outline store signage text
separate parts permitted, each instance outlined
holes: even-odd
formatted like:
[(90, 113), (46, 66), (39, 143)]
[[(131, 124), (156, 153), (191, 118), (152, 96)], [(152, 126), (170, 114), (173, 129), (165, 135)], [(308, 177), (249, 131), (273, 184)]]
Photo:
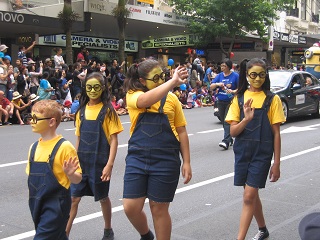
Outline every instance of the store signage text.
[[(119, 48), (119, 40), (115, 39), (97, 38), (96, 37), (80, 36), (73, 35), (71, 39), (72, 47), (78, 47), (85, 46), (89, 48), (96, 49), (101, 49), (112, 50), (117, 51)], [(46, 45), (65, 46), (66, 44), (66, 36), (64, 35), (50, 35), (48, 36), (44, 36), (39, 38), (39, 45)], [(134, 41), (125, 41), (125, 51), (130, 52), (138, 52), (138, 42)]]
[(0, 10), (0, 20), (1, 22), (16, 23), (22, 24), (24, 21), (24, 16), (21, 14), (5, 12), (1, 12)]
[(145, 49), (150, 48), (169, 47), (175, 47), (188, 46), (192, 46), (194, 45), (194, 41), (196, 38), (196, 36), (192, 35), (178, 35), (176, 36), (166, 37), (153, 39), (149, 40), (142, 41), (142, 48)]

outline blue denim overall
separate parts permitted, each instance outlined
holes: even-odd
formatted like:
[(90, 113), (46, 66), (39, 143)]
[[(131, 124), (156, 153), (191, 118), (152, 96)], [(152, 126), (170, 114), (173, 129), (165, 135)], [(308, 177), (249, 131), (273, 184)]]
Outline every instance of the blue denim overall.
[(34, 237), (35, 240), (67, 240), (68, 238), (65, 231), (69, 216), (71, 205), (71, 201), (70, 190), (63, 187), (57, 180), (52, 170), (53, 162), (56, 154), (61, 144), (66, 140), (62, 137), (55, 146), (49, 158), (49, 162), (35, 162), (34, 157), (38, 142), (34, 143), (31, 150), (29, 159), (30, 163), (30, 171), (28, 179), (29, 195), (29, 206), (34, 224), (36, 233)]
[(181, 162), (180, 159), (180, 143), (177, 139), (172, 130), (167, 116), (163, 111), (163, 107), (166, 101), (166, 95), (161, 101), (158, 113), (144, 112), (139, 115), (134, 131), (129, 141), (128, 152), (126, 159), (126, 168), (124, 178), (124, 198), (134, 198), (147, 197), (151, 200), (158, 202), (172, 202), (179, 179)]
[[(235, 156), (235, 166), (234, 185), (241, 186), (247, 185), (256, 188), (264, 188), (268, 174), (274, 150), (274, 139), (271, 125), (267, 115), (274, 95), (268, 93), (261, 108), (256, 108), (254, 112), (254, 117), (247, 125), (241, 134), (236, 137), (233, 149)], [(243, 95), (237, 100), (240, 108), (240, 120), (244, 119), (243, 104), (244, 100)]]
[(82, 170), (82, 181), (78, 184), (71, 184), (71, 190), (72, 196), (78, 197), (87, 196), (94, 196), (94, 200), (98, 201), (108, 197), (110, 181), (104, 182), (101, 179), (102, 172), (108, 161), (110, 149), (110, 146), (104, 131), (102, 125), (104, 121), (107, 109), (104, 105), (100, 111), (98, 115), (96, 120), (87, 120), (85, 117), (85, 108), (80, 110), (80, 118), (81, 122), (80, 129), (80, 140), (78, 148), (78, 156)]

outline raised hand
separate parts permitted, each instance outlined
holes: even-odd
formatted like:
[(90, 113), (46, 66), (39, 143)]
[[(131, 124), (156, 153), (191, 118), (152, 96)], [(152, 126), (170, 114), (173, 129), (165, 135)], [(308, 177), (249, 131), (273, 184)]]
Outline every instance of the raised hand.
[(63, 164), (63, 169), (66, 175), (69, 176), (73, 175), (78, 168), (79, 166), (79, 162), (77, 158), (78, 157), (70, 157), (69, 160), (65, 160)]
[(246, 103), (243, 106), (244, 115), (245, 119), (248, 119), (246, 120), (251, 121), (253, 119), (254, 113), (255, 108), (253, 108), (251, 107), (253, 100), (251, 97), (250, 99), (248, 99)]

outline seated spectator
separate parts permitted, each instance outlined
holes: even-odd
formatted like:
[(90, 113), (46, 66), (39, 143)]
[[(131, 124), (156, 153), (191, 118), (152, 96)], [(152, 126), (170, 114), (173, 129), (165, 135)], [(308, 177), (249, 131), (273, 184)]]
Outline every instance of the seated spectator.
[(70, 115), (72, 102), (68, 100), (66, 100), (63, 105), (64, 106), (64, 110), (65, 116), (63, 120), (63, 121), (67, 121), (74, 120), (74, 118), (70, 118), (72, 117)]
[(42, 80), (41, 78), (40, 83), (38, 90), (39, 99), (41, 100), (46, 99), (50, 99), (51, 97), (52, 92), (54, 89), (50, 84), (48, 80), (49, 76), (49, 74), (48, 72), (44, 72), (42, 76)]
[(119, 102), (116, 101), (116, 96), (112, 96), (111, 98), (111, 102), (114, 108), (118, 115), (121, 115), (128, 114), (127, 110), (120, 105)]
[(5, 96), (4, 92), (0, 90), (0, 126), (5, 125), (9, 125), (13, 124), (9, 122), (9, 117), (13, 115), (14, 106), (13, 105)]
[(22, 95), (18, 94), (20, 93), (16, 91), (13, 94), (12, 103), (14, 107), (14, 112), (16, 117), (19, 122), (20, 125), (24, 125), (24, 120), (23, 122), (21, 115), (22, 117), (22, 115), (24, 111), (26, 115), (27, 113), (27, 108), (31, 105), (31, 101), (29, 99), (28, 103), (23, 103), (25, 102), (21, 99)]

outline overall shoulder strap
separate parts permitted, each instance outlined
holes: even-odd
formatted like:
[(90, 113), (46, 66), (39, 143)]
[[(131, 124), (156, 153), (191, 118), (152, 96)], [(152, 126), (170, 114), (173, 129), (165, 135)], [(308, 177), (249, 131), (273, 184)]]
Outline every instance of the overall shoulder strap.
[(163, 113), (163, 108), (166, 101), (167, 95), (165, 95), (161, 100), (160, 106), (158, 110), (159, 113)]
[(30, 152), (29, 158), (29, 162), (34, 162), (34, 157), (35, 153), (38, 143), (38, 141), (36, 141), (33, 145)]
[(81, 108), (79, 114), (80, 112), (80, 121), (83, 122), (85, 113), (86, 106), (82, 107), (84, 108)]
[(238, 104), (240, 111), (240, 122), (244, 117), (243, 107), (244, 101), (244, 94), (240, 95), (239, 97), (239, 95), (237, 96), (238, 100)]
[(103, 105), (98, 115), (97, 120), (99, 120), (102, 124), (103, 122), (107, 111), (107, 107), (104, 105)]
[(263, 104), (263, 108), (265, 108), (267, 112), (269, 111), (273, 98), (275, 95), (275, 94), (270, 91), (268, 91), (266, 95), (266, 96), (265, 100)]
[(67, 141), (63, 138), (61, 138), (56, 144), (53, 149), (49, 157), (49, 163), (52, 169), (53, 165), (53, 162), (56, 154), (59, 148), (64, 141)]

